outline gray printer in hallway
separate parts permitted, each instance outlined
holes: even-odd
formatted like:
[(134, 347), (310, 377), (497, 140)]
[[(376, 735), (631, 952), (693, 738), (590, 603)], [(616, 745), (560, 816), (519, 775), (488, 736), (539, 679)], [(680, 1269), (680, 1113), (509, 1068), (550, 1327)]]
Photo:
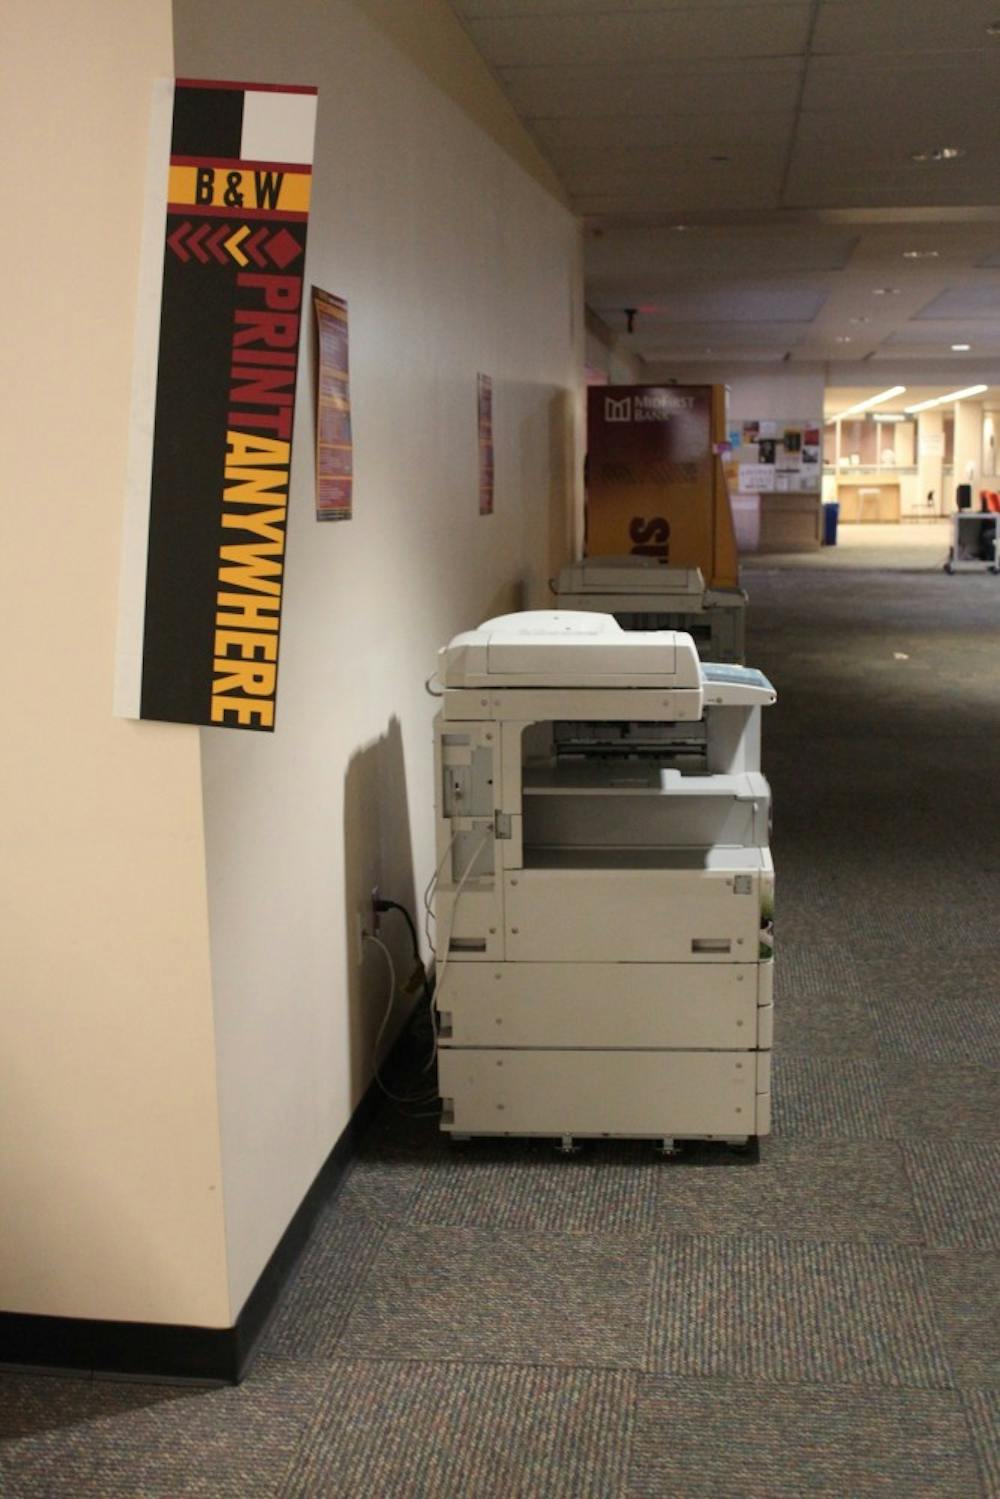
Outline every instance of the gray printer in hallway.
[(541, 611), (502, 616), (456, 638), (440, 653), (438, 676), (445, 692), (436, 725), (437, 826), (436, 943), (440, 1081), (446, 1129), (458, 1134), (651, 1137), (669, 1143), (685, 1136), (743, 1141), (769, 1130), (773, 955), (771, 941), (773, 870), (768, 844), (770, 792), (760, 769), (760, 711), (777, 697), (770, 683), (755, 669), (701, 663), (689, 634), (669, 631), (628, 632), (606, 613)]
[(690, 634), (701, 657), (713, 662), (738, 663), (745, 661), (745, 623), (747, 596), (742, 589), (706, 587), (701, 569), (669, 566), (653, 558), (629, 555), (590, 557), (563, 567), (554, 586), (559, 608), (609, 613), (627, 630), (681, 630)]

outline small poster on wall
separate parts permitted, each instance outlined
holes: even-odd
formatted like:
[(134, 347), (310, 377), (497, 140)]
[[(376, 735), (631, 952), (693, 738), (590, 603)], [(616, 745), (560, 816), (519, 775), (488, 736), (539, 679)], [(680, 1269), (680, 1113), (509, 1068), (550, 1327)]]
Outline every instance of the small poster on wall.
[(776, 470), (772, 464), (740, 464), (739, 469), (738, 489), (742, 493), (757, 493), (775, 490)]
[(494, 512), (494, 467), (492, 381), (490, 376), (479, 373), (477, 379), (478, 442), (479, 466), (479, 515), (488, 515)]
[(349, 384), (349, 359), (348, 306), (343, 299), (314, 287), (313, 299), (318, 341), (317, 377), (317, 410), (316, 517), (318, 521), (351, 519), (352, 515), (353, 489), (353, 454)]

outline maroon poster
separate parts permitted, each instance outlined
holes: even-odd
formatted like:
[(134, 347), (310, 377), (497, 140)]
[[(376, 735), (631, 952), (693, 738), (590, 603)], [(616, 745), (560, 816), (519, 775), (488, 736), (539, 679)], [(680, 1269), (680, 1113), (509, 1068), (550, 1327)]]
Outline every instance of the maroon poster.
[(351, 519), (353, 500), (353, 452), (349, 387), (348, 310), (345, 300), (313, 287), (313, 302), (317, 328), (318, 348), (316, 519), (321, 521)]
[(479, 515), (493, 514), (494, 506), (494, 459), (492, 413), (492, 378), (481, 373), (477, 377), (479, 471)]

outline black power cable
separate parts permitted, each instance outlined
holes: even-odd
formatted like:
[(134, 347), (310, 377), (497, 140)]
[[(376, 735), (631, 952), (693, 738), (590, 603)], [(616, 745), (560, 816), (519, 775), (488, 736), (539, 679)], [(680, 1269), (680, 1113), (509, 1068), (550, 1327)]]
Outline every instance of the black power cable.
[(404, 917), (410, 934), (415, 965), (419, 965), (423, 978), (423, 987), (425, 999), (429, 1008), (432, 1002), (432, 990), (420, 952), (418, 935), (413, 917), (405, 906), (392, 900), (379, 898), (373, 902), (373, 909), (381, 915), (395, 910)]

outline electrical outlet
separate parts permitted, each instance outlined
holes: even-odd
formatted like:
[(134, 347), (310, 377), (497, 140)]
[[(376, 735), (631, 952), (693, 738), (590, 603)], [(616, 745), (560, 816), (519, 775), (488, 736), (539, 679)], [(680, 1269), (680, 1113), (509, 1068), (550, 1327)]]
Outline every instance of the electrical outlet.
[(380, 891), (377, 882), (372, 888), (371, 895), (370, 930), (373, 935), (380, 935), (381, 925), (381, 914), (377, 907), (380, 897)]
[(355, 913), (354, 932), (355, 962), (359, 966), (363, 963), (365, 954), (365, 938), (370, 929), (370, 919), (367, 913), (361, 909)]

